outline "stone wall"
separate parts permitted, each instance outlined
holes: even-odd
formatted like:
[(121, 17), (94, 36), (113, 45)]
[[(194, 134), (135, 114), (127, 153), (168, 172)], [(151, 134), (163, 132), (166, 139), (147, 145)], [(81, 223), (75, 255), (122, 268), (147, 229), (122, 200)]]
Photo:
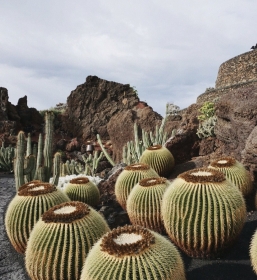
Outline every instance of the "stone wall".
[(254, 51), (247, 52), (237, 56), (221, 64), (219, 69), (217, 78), (216, 83), (215, 85), (216, 89), (231, 86), (236, 84), (243, 83), (251, 81), (257, 81), (257, 50), (252, 50)]

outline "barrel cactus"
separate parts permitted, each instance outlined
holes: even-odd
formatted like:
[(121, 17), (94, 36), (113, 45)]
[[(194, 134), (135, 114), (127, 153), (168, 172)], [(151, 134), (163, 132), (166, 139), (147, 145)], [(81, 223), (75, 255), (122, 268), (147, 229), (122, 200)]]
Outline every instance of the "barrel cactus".
[(212, 258), (221, 255), (223, 251), (232, 245), (239, 235), (244, 225), (246, 214), (246, 208), (243, 196), (236, 186), (226, 179), (223, 173), (217, 170), (209, 168), (201, 168), (188, 171), (181, 174), (173, 181), (164, 194), (162, 205), (162, 214), (165, 228), (169, 236), (174, 243), (187, 254), (192, 257), (207, 258)]
[(115, 192), (116, 198), (119, 203), (122, 207), (122, 208), (126, 210), (126, 204), (128, 196), (132, 189), (140, 180), (144, 178), (155, 177), (159, 177), (159, 176), (156, 171), (153, 170), (149, 165), (142, 163), (136, 163), (126, 166), (124, 169), (120, 174), (117, 179), (115, 185)]
[(211, 162), (209, 168), (214, 168), (224, 173), (225, 177), (229, 180), (235, 185), (237, 186), (242, 193), (244, 197), (245, 197), (252, 193), (253, 191), (253, 184), (249, 173), (242, 164), (235, 159), (231, 157), (223, 157)]
[(46, 183), (33, 183), (26, 187), (23, 185), (16, 195), (11, 201), (8, 206), (6, 213), (5, 222), (6, 231), (11, 243), (17, 252), (24, 253), (27, 245), (27, 241), (31, 232), (33, 227), (43, 213), (53, 206), (61, 203), (70, 200), (65, 194), (55, 188), (57, 187), (52, 184)]
[(138, 184), (135, 185), (128, 197), (127, 204), (127, 210), (131, 223), (135, 225), (139, 225), (161, 233), (164, 232), (164, 228), (161, 215), (161, 203), (163, 195), (166, 189), (171, 183), (165, 178), (161, 177), (152, 177), (140, 180)]
[(86, 177), (79, 177), (72, 179), (65, 188), (64, 191), (68, 196), (71, 200), (84, 202), (85, 203), (90, 205), (91, 206), (95, 206), (99, 203), (100, 197), (100, 193), (98, 187)]
[(250, 258), (251, 264), (256, 275), (257, 273), (257, 230), (256, 230), (252, 237), (252, 239), (250, 245)]
[(25, 255), (25, 263), (28, 274), (32, 280), (55, 280), (59, 279), (72, 280), (77, 280), (80, 278), (82, 266), (89, 251), (93, 245), (103, 235), (110, 230), (104, 218), (96, 211), (85, 203), (75, 201), (71, 201), (54, 206), (44, 213), (33, 229), (31, 233)]
[(170, 175), (173, 168), (175, 164), (174, 158), (170, 151), (165, 147), (161, 145), (156, 145), (148, 147), (144, 152), (143, 152), (141, 157), (140, 158), (140, 162), (143, 163), (150, 165), (160, 176), (167, 177)]
[(89, 253), (84, 264), (80, 280), (112, 280), (116, 279), (123, 280), (138, 280), (149, 279), (153, 280), (168, 279), (185, 280), (185, 273), (183, 261), (178, 251), (173, 244), (166, 239), (166, 238), (155, 232), (139, 226), (125, 226), (113, 229), (112, 231), (104, 235), (93, 247)]

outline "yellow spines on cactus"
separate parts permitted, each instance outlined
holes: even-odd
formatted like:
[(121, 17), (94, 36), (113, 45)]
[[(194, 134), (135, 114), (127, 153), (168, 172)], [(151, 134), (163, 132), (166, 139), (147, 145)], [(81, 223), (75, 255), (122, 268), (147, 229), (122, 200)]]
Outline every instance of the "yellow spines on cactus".
[(235, 185), (236, 185), (245, 197), (252, 193), (253, 191), (253, 184), (249, 173), (242, 164), (235, 159), (231, 157), (222, 157), (212, 162), (211, 162), (209, 168), (214, 168), (224, 173), (225, 177), (229, 180)]
[(100, 197), (100, 193), (98, 187), (86, 177), (78, 177), (71, 180), (70, 180), (69, 184), (65, 187), (64, 191), (72, 201), (80, 201), (90, 205), (91, 206), (95, 206), (99, 203)]
[(133, 225), (139, 225), (161, 233), (164, 232), (164, 228), (161, 215), (161, 203), (163, 195), (166, 189), (171, 183), (165, 178), (161, 177), (152, 177), (140, 180), (138, 184), (135, 185), (128, 197), (127, 204), (127, 211), (130, 220)]
[(162, 215), (166, 231), (173, 242), (188, 255), (192, 257), (206, 258), (210, 258), (218, 256), (228, 247), (232, 245), (239, 235), (244, 225), (246, 214), (246, 206), (241, 192), (229, 181), (225, 177), (223, 173), (217, 170), (209, 168), (201, 168), (188, 171), (181, 174), (175, 179), (167, 189), (163, 197), (162, 208)]
[(27, 245), (27, 241), (34, 225), (39, 219), (42, 214), (46, 211), (53, 206), (61, 203), (66, 201), (70, 201), (67, 195), (56, 189), (54, 185), (47, 183), (41, 183), (43, 182), (36, 183), (33, 181), (23, 185), (22, 185), (15, 197), (11, 201), (8, 206), (6, 213), (5, 219), (5, 223), (6, 231), (11, 243), (17, 252), (24, 253)]
[(89, 253), (84, 264), (80, 280), (117, 280), (141, 280), (145, 279), (154, 280), (172, 280), (170, 279), (182, 280), (186, 280), (183, 261), (176, 247), (164, 237), (155, 232), (139, 226), (126, 226), (122, 227), (119, 227), (104, 235), (93, 247)]
[(250, 258), (251, 264), (256, 275), (257, 273), (257, 230), (256, 230), (253, 235), (250, 243)]
[(110, 230), (107, 223), (101, 215), (91, 207), (81, 202), (70, 201), (53, 207), (44, 213), (33, 229), (31, 233), (25, 255), (25, 263), (28, 274), (32, 280), (77, 280), (80, 278), (82, 266), (89, 251), (93, 245), (103, 235)]
[(167, 177), (170, 175), (173, 168), (175, 164), (175, 161), (173, 156), (169, 150), (165, 147), (161, 145), (155, 145), (147, 148), (142, 154), (140, 158), (140, 163), (144, 163), (147, 164), (153, 168), (160, 176)]
[(156, 171), (153, 170), (149, 165), (142, 163), (136, 163), (126, 166), (124, 169), (120, 174), (117, 179), (115, 185), (115, 192), (116, 198), (119, 203), (122, 207), (122, 208), (126, 210), (126, 204), (128, 196), (132, 189), (140, 180), (144, 178), (155, 177), (159, 177), (159, 176)]

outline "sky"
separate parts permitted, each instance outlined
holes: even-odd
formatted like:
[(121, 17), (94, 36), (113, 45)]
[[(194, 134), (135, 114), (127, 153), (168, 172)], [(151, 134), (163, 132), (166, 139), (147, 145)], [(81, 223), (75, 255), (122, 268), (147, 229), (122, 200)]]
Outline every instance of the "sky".
[(132, 0), (128, 1), (108, 0), (78, 0), (74, 1), (60, 0), (46, 0), (42, 1), (28, 0), (0, 0), (1, 9), (0, 26), (0, 87), (8, 88), (9, 100), (13, 105), (17, 105), (18, 99), (26, 95), (28, 100), (28, 106), (40, 110), (52, 108), (58, 103), (65, 103), (72, 90), (84, 83), (87, 76), (95, 75), (103, 79), (133, 86), (138, 92), (140, 100), (145, 101), (157, 112), (164, 116), (166, 103), (174, 103), (182, 109), (196, 102), (197, 97), (209, 87), (214, 87), (220, 65), (227, 60), (240, 54), (250, 51), (251, 46), (257, 44), (257, 21), (256, 16), (257, 0), (190, 0)]

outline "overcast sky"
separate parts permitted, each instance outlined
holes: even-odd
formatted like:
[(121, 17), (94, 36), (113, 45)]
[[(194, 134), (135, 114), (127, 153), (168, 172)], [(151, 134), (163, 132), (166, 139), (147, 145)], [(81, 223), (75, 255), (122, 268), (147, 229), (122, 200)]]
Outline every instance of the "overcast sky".
[(28, 95), (28, 107), (34, 107), (39, 110), (51, 108), (60, 102), (65, 102), (71, 91), (84, 82), (87, 75), (95, 75), (103, 79), (135, 86), (142, 101), (146, 101), (154, 110), (164, 115), (166, 102), (172, 102), (183, 108), (195, 103), (197, 96), (204, 92), (207, 87), (214, 87), (220, 64), (233, 57), (250, 50), (251, 46), (257, 44), (257, 0), (217, 0), (213, 1), (203, 0), (131, 0), (127, 1), (109, 0), (77, 0), (73, 1), (61, 0), (46, 0), (42, 1), (30, 0), (0, 0), (1, 9), (0, 24), (0, 86), (8, 89), (10, 103), (16, 105), (19, 98)]

